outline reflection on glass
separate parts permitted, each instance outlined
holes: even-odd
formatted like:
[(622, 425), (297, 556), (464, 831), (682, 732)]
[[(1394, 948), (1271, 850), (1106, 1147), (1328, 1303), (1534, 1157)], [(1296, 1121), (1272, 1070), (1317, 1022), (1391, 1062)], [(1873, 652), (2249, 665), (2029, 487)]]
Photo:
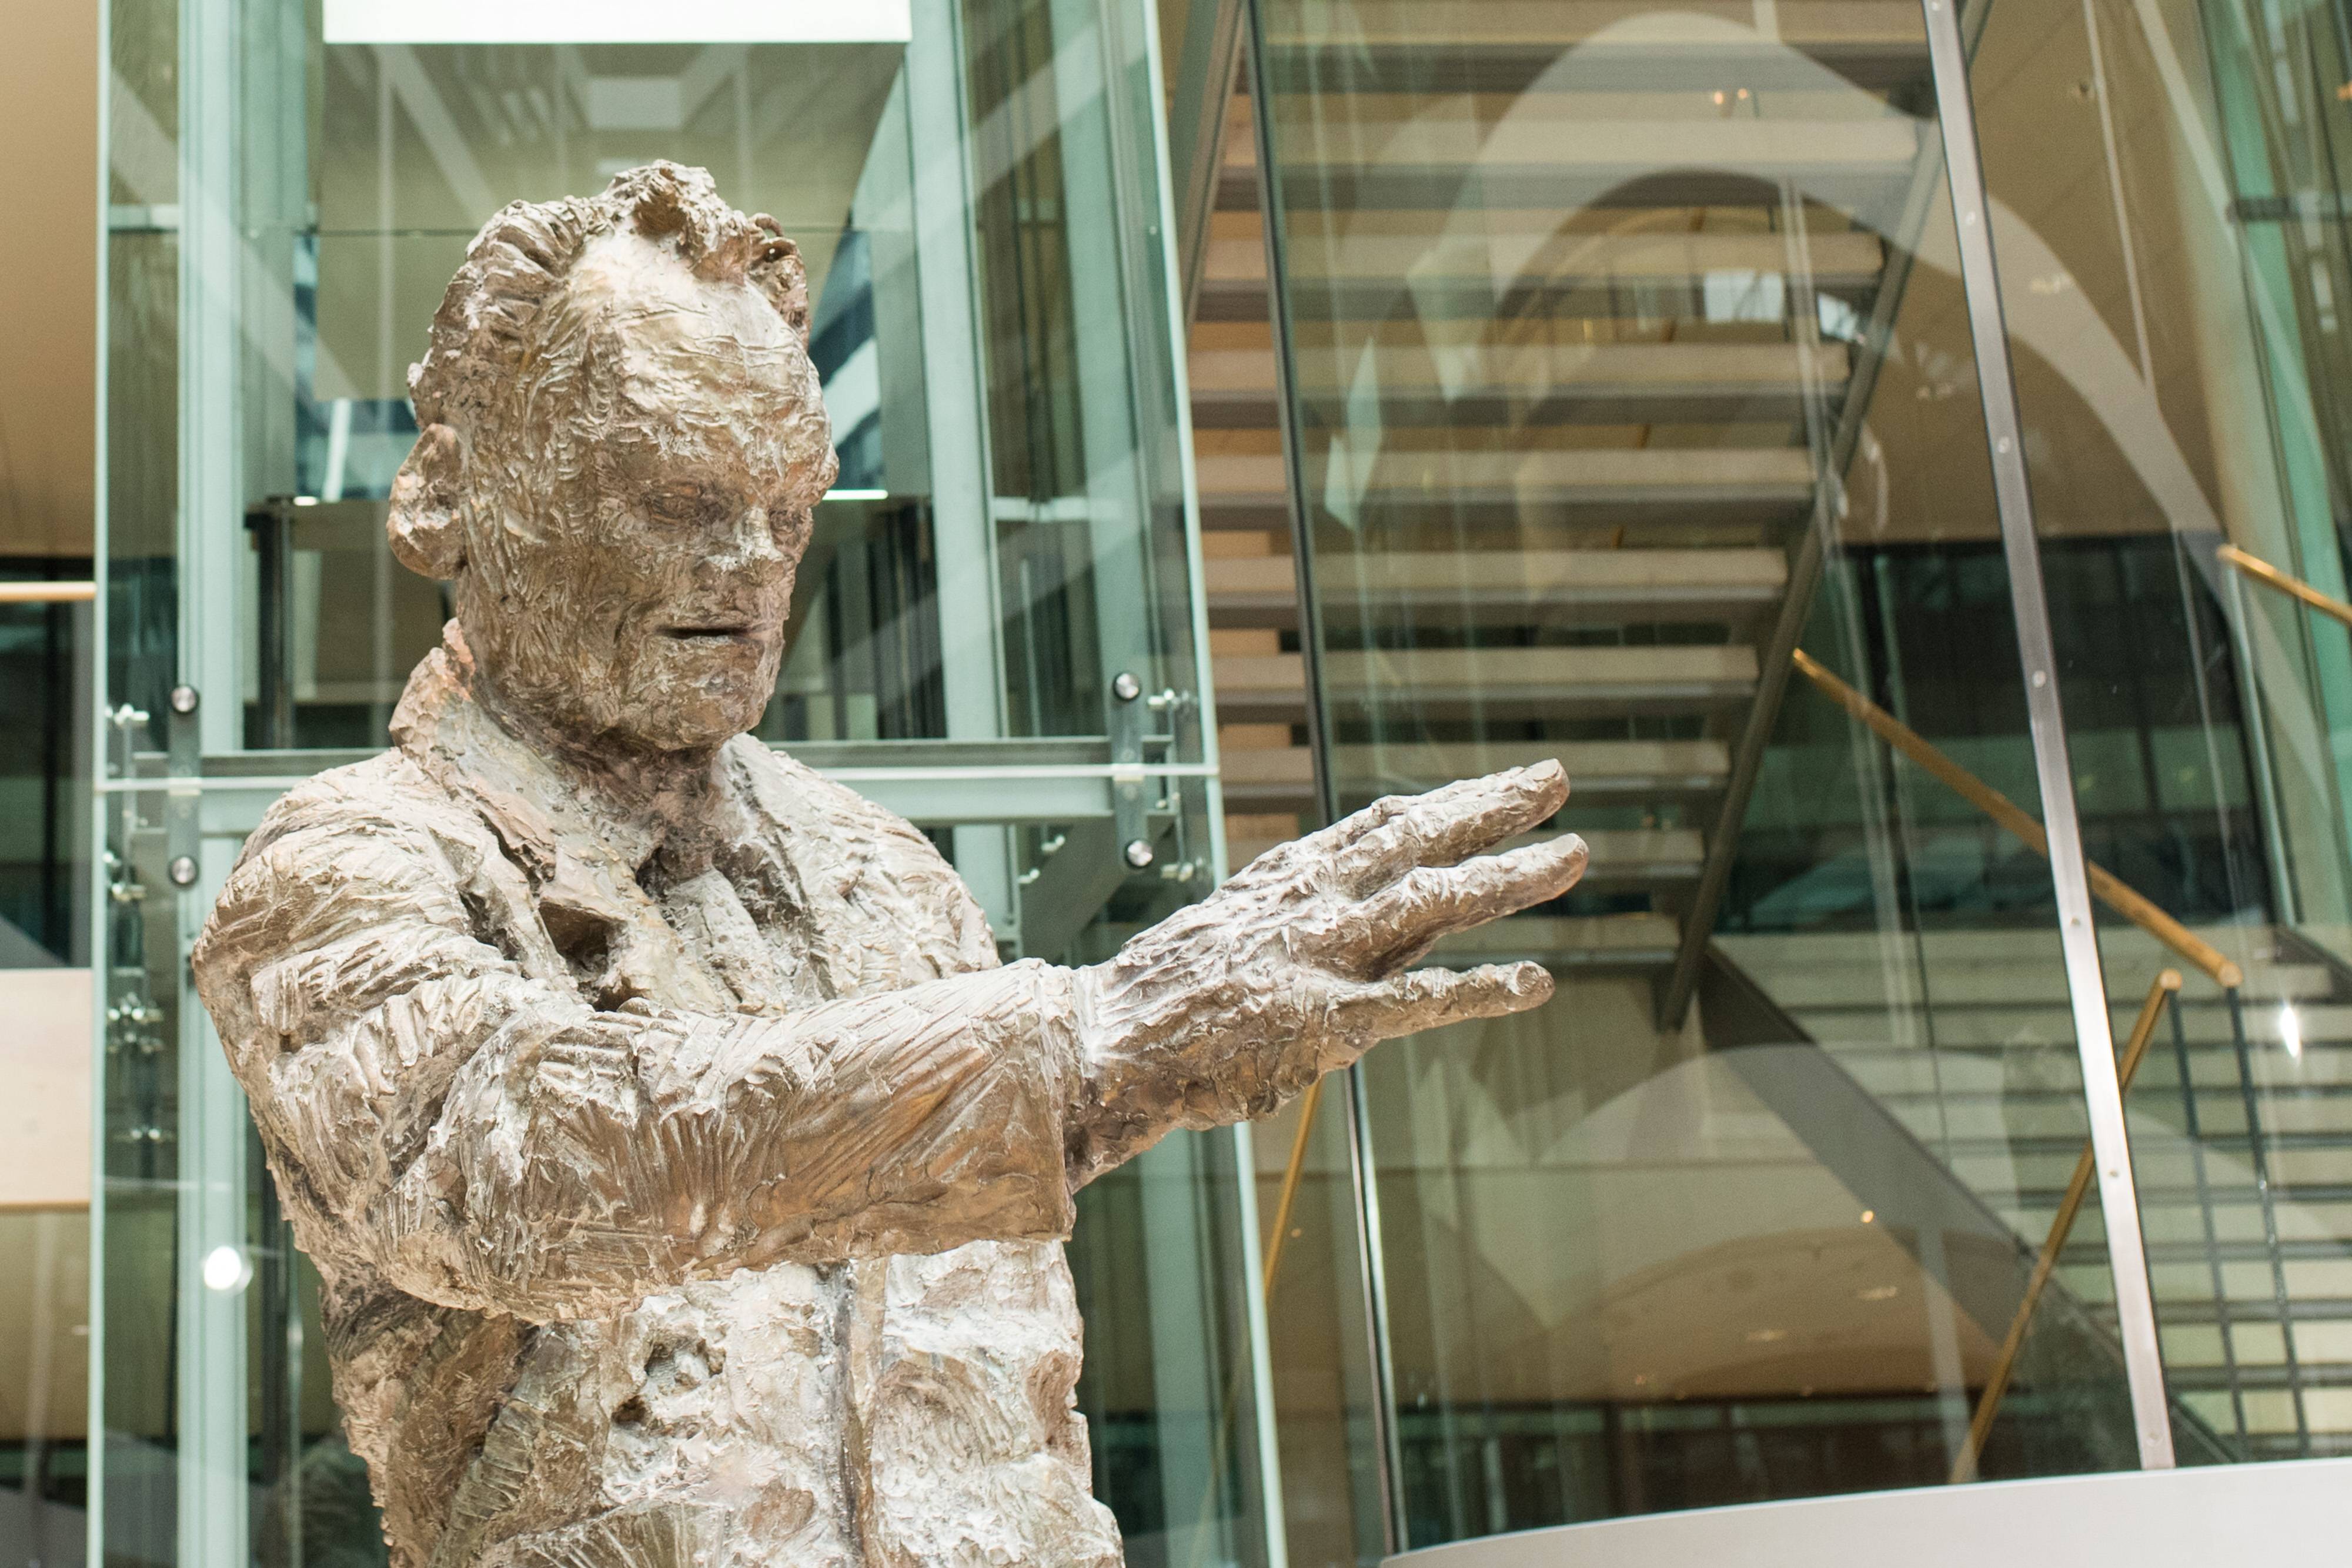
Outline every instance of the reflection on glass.
[[(2345, 1094), (2352, 956), (2345, 739), (2352, 721), (2352, 645), (2325, 606), (2346, 598), (2347, 439), (2352, 387), (2338, 310), (2352, 279), (2343, 239), (2346, 35), (2340, 9), (2217, 2), (2189, 8), (2095, 0), (2078, 6), (1993, 5), (1974, 79), (1998, 255), (2089, 851), (2243, 968), (2231, 988), (2192, 967), (2127, 1104), (2169, 1387), (2236, 1458), (2272, 1458), (2352, 1451), (2352, 1397), (2337, 1385), (2352, 1355), (2351, 1115)], [(2124, 1017), (2161, 952), (2141, 933), (2112, 920), (2102, 939), (2109, 990)]]
[(907, 738), (944, 735), (932, 586), (920, 312), (915, 291), (902, 43), (818, 45), (317, 46), (316, 224), (290, 238), (295, 371), (290, 496), (319, 504), (274, 507), (294, 530), (289, 570), (257, 583), (262, 622), (281, 597), (291, 728), (270, 718), (274, 649), (258, 649), (251, 674), (250, 744), (310, 747), (378, 746), (406, 672), (436, 639), (445, 611), (370, 538), (382, 499), (416, 434), (404, 376), (474, 231), (500, 204), (593, 189), (617, 170), (656, 157), (710, 167), (737, 204), (773, 214), (800, 244), (809, 270), (813, 350), (842, 452), (841, 501), (826, 505), (803, 582), (795, 654), (761, 733), (774, 740)]
[[(1559, 821), (1591, 843), (1591, 872), (1570, 897), (1440, 948), (1451, 959), (1540, 958), (1563, 982), (1547, 1010), (1382, 1047), (1366, 1067), (1401, 1538), (1411, 1544), (1617, 1514), (1904, 1485), (2124, 1467), (2137, 1462), (2095, 1208), (2023, 1324), (2008, 1390), (1970, 1437), (2086, 1125), (2047, 867), (2035, 852), (1790, 667), (1794, 649), (1937, 758), (2038, 816), (2038, 800), (1920, 12), (1916, 5), (1528, 7), (1276, 3), (1264, 6), (1263, 79), (1286, 339), (1246, 318), (1247, 260), (1213, 252), (1193, 350), (1196, 400), (1223, 714), (1234, 851), (1296, 831), (1307, 800), (1304, 680), (1318, 672), (1324, 766), (1339, 810), (1487, 768), (1557, 757), (1575, 787)], [(1276, 443), (1273, 348), (1285, 356), (1312, 598), (1298, 601), (1280, 525), (1252, 501)], [(2184, 1448), (2221, 1451), (2186, 1408)]]

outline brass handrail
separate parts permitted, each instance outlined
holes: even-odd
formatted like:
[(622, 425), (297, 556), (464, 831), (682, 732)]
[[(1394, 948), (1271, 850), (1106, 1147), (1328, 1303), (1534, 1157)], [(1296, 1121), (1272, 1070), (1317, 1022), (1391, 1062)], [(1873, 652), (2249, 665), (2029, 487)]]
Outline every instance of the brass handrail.
[[(2088, 1194), (2095, 1169), (2095, 1148), (2087, 1137), (2080, 1151), (2067, 1191), (2056, 1213), (1992, 1370), (1976, 1405), (1969, 1431), (1948, 1479), (1955, 1485), (1972, 1479), (2000, 1405), (2011, 1383), (2029, 1323)], [(2151, 982), (2117, 1069), (2119, 1089), (2127, 1089), (2142, 1060), (2167, 999), (2180, 989), (2184, 980), (2178, 970), (2167, 967)]]
[(2346, 624), (2352, 627), (2352, 606), (2325, 594), (2313, 586), (2226, 542), (2216, 550), (2217, 558), (2246, 576)]
[(1266, 1245), (1263, 1271), (1262, 1293), (1270, 1303), (1288, 1229), (1289, 1221), (1308, 1145), (1308, 1141), (1325, 1080), (1319, 1077), (1306, 1090), (1300, 1100), (1298, 1122), (1276, 1203), (1272, 1234)]
[[(2049, 855), (2047, 837), (2040, 822), (1814, 660), (1801, 648), (1791, 653), (1796, 668), (1852, 716), (2046, 860)], [(2085, 860), (2085, 872), (2092, 894), (2112, 910), (2132, 922), (2227, 990), (2240, 987), (2244, 977), (2240, 967), (2115, 875)]]
[[(1307, 1087), (1298, 1101), (1299, 1116), (1275, 1212), (1273, 1232), (1265, 1246), (1261, 1290), (1264, 1301), (1270, 1306), (1310, 1136), (1326, 1078), (1318, 1078)], [(1198, 1513), (1203, 1553), (1213, 1532), (1206, 1528), (1213, 1519), (1219, 1484), (1231, 1448), (1243, 1385), (1248, 1380), (1248, 1364), (1243, 1360), (1232, 1366), (1213, 1438), (1210, 1478)], [(1241, 1181), (1255, 1181), (1254, 1169), (1239, 1172)], [(1196, 1554), (1192, 1568), (1198, 1568), (1203, 1557)]]
[(77, 602), (95, 600), (96, 583), (90, 580), (62, 580), (58, 581), (16, 581), (0, 582), (0, 604)]

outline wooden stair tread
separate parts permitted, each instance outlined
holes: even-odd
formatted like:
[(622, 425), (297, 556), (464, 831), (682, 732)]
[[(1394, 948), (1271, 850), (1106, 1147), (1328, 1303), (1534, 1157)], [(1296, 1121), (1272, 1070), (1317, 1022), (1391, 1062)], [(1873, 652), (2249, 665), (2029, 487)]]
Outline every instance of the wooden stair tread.
[[(1565, 49), (1610, 33), (1623, 40), (1623, 47), (1668, 47), (1747, 42), (1769, 49), (1774, 42), (1756, 36), (1753, 0), (1682, 0), (1669, 12), (1649, 0), (1478, 0), (1474, 4), (1445, 4), (1422, 0), (1355, 0), (1348, 8), (1348, 44), (1368, 49)], [(1916, 6), (1899, 0), (1780, 0), (1775, 11), (1780, 44), (1788, 47), (1926, 44), (1922, 18)], [(1271, 31), (1266, 46), (1275, 51), (1310, 48), (1341, 41), (1295, 29)]]

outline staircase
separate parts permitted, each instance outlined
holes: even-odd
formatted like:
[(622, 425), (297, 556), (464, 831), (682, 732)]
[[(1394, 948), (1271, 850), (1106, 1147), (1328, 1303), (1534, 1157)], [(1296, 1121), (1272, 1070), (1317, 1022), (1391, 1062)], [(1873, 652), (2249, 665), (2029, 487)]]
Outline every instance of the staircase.
[[(2249, 1458), (2352, 1453), (2352, 1261), (2342, 1242), (2352, 1197), (2352, 972), (2286, 931), (2241, 927), (2200, 933), (2242, 959), (2247, 977), (2235, 999), (2192, 971), (2126, 1097), (2151, 1272), (2172, 1394)], [(1719, 937), (1720, 946), (1872, 1095), (2026, 1239), (2045, 1236), (2085, 1134), (2065, 978), (2053, 934), (1972, 930), (1916, 936), (1921, 993), (1890, 998), (1882, 941), (1867, 935)], [(2140, 932), (2106, 932), (2102, 946), (2119, 1044), (2139, 1012), (2142, 985), (2173, 959)], [(2105, 1322), (2108, 1290), (2104, 1230), (2093, 1204), (2062, 1255), (2057, 1278)], [(2269, 1189), (2255, 1180), (2256, 1131)]]
[[(1567, 904), (1517, 922), (1509, 941), (1556, 965), (1660, 985), (1689, 926), (1712, 921), (1693, 904), (1740, 735), (1759, 715), (1759, 675), (1850, 387), (1865, 390), (1893, 287), (1889, 246), (1935, 165), (1932, 128), (1895, 107), (1927, 72), (1918, 9), (1902, 0), (1815, 0), (1778, 5), (1779, 38), (1759, 35), (1751, 4), (1440, 3), (1349, 5), (1349, 35), (1305, 37), (1300, 7), (1265, 7), (1305, 476), (1339, 809), (1508, 765), (1557, 757), (1573, 779), (1575, 824), (1594, 851), (1586, 883)], [(1246, 76), (1230, 105), (1189, 347), (1230, 858), (1236, 865), (1314, 820), (1298, 600), (1267, 292), (1263, 180)]]

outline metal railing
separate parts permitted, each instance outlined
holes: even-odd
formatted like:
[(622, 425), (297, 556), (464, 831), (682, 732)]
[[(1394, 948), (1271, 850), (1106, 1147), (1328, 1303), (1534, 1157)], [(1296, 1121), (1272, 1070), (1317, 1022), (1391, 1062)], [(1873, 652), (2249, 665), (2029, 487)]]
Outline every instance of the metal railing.
[(2217, 559), (2252, 580), (2295, 600), (2352, 628), (2352, 605), (2328, 596), (2305, 581), (2234, 546), (2224, 543), (2216, 551)]
[[(2220, 987), (2226, 1003), (2253, 1182), (2263, 1230), (2274, 1311), (2284, 1341), (2284, 1372), (2301, 1450), (2311, 1452), (2305, 1382), (2294, 1342), (2293, 1316), (2241, 991), (2245, 977), (2242, 967), (2117, 877), (2086, 860), (2085, 870), (2093, 897), (2134, 924)], [(1854, 718), (2046, 860), (2047, 834), (2029, 814), (1801, 650), (1791, 653), (1796, 669)], [(2026, 1323), (2084, 1196), (2093, 1164), (2087, 1145), (1976, 1414), (1966, 1443), (1952, 1469), (1953, 1481), (1969, 1479), (2021, 1347)], [(2230, 547), (2224, 546), (2221, 558), (2251, 575), (2352, 625), (2352, 609)], [(2206, 1187), (2196, 1085), (2186, 1066), (2186, 1039), (2175, 1040), (2183, 1059), (2180, 1087), (2198, 1179), (2200, 1211), (2211, 1229), (2211, 1197)], [(2167, 991), (2178, 993), (2179, 976), (2168, 988), (2159, 974), (2118, 1064), (2118, 1088), (2126, 1090)], [(2228, 1346), (2235, 1315), (2216, 1278), (2216, 1324)], [(2226, 1364), (2242, 1440), (2245, 1434), (2244, 1405), (2234, 1353)], [(2180, 1033), (2175, 1000), (2175, 1033)]]
[[(1974, 1409), (1969, 1431), (1948, 1477), (1954, 1485), (1975, 1479), (1979, 1458), (2009, 1386), (2032, 1317), (2070, 1236), (2095, 1176), (2095, 1149), (2087, 1137), (2083, 1144), (2067, 1189), (2040, 1251), (2024, 1292)], [(2150, 985), (2117, 1068), (2118, 1086), (2126, 1091), (2146, 1052), (2167, 1001), (2180, 989), (2184, 980), (2179, 971), (2168, 967), (2159, 972)]]
[[(1798, 648), (1791, 654), (1796, 668), (1850, 715), (2041, 856), (2049, 859), (2048, 838), (2039, 821)], [(2145, 931), (2228, 991), (2236, 989), (2244, 980), (2242, 967), (2109, 872), (2086, 861), (2085, 868), (2093, 897)]]
[(0, 582), (0, 604), (87, 602), (95, 599), (96, 584), (90, 580), (58, 580), (55, 581), (20, 581)]

